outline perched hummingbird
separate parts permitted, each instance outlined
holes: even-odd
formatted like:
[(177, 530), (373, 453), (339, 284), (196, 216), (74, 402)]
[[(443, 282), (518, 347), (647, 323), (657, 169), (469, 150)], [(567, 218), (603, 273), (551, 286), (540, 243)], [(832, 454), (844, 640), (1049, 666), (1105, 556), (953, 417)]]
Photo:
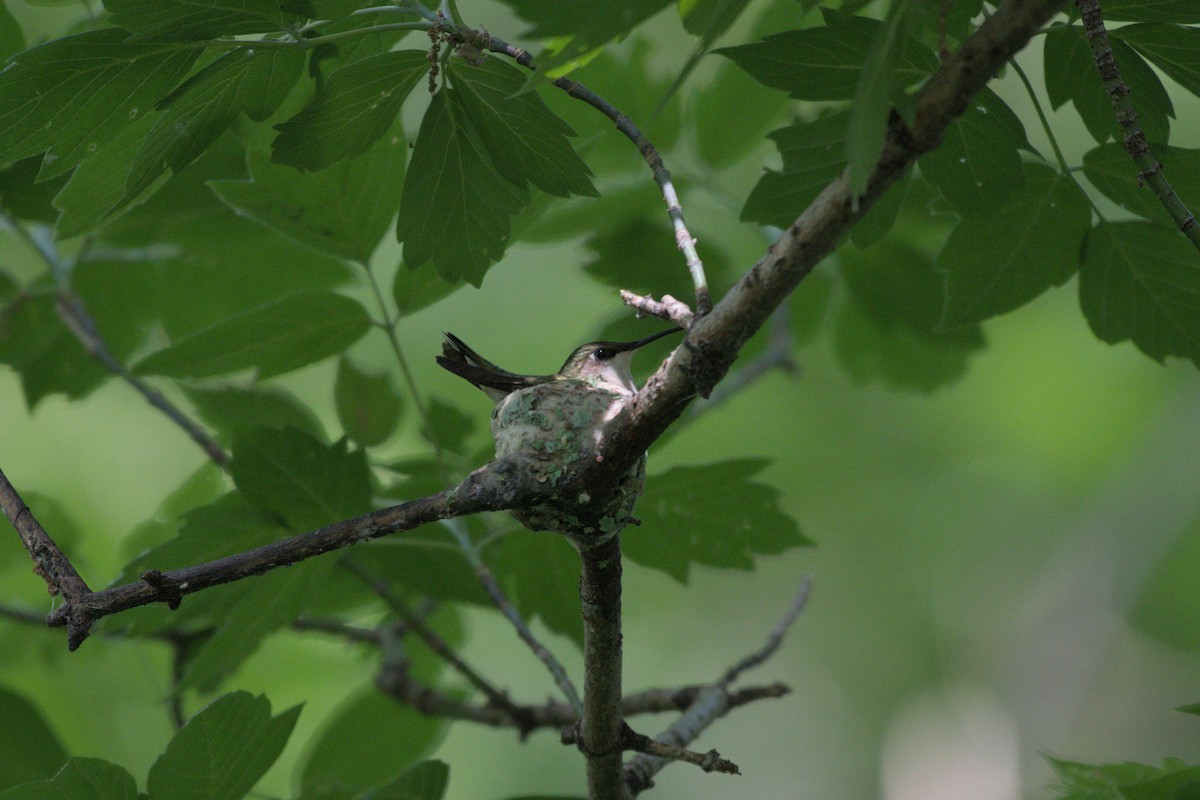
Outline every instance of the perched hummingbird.
[[(556, 374), (536, 376), (512, 373), (483, 358), (454, 335), (446, 332), (442, 355), (436, 358), (438, 365), (474, 384), (496, 402), (491, 425), (498, 457), (524, 464), (536, 481), (550, 487), (569, 486), (573, 477), (590, 461), (602, 458), (599, 448), (605, 427), (638, 393), (630, 370), (633, 353), (644, 345), (682, 329), (675, 328), (632, 342), (591, 342), (576, 348)], [(615, 492), (601, 505), (593, 502), (586, 490), (575, 489), (555, 495), (541, 505), (511, 510), (511, 514), (529, 529), (563, 532), (579, 548), (608, 539), (632, 519), (631, 512), (644, 487), (645, 461), (644, 454), (622, 479)]]
[(473, 384), (498, 403), (510, 394), (518, 390), (555, 381), (580, 381), (592, 387), (624, 397), (632, 396), (638, 390), (632, 378), (631, 365), (633, 353), (643, 346), (683, 329), (672, 328), (632, 342), (597, 341), (584, 344), (571, 353), (558, 372), (552, 375), (521, 375), (504, 370), (481, 356), (452, 333), (444, 333), (443, 354), (435, 359), (439, 365)]

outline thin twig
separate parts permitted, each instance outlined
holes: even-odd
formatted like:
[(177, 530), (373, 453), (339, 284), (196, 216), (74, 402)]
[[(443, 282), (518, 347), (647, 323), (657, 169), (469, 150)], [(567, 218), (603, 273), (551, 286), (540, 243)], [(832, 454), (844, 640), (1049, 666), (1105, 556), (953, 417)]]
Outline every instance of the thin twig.
[[(578, 82), (561, 77), (551, 81), (552, 85), (564, 91), (570, 96), (591, 106), (613, 121), (617, 129), (635, 145), (652, 172), (662, 194), (675, 233), (676, 245), (684, 255), (686, 266), (691, 276), (696, 295), (696, 315), (703, 316), (712, 309), (712, 300), (703, 265), (695, 246), (696, 240), (688, 230), (675, 186), (659, 152), (634, 123), (609, 102)], [(457, 32), (462, 39), (475, 47), (506, 55), (531, 71), (537, 69), (529, 52), (483, 32), (460, 27)]]
[(521, 712), (506, 694), (495, 687), (477, 670), (465, 661), (448, 643), (393, 591), (390, 585), (353, 560), (346, 558), (340, 563), (363, 582), (403, 620), (407, 628), (418, 635), (429, 648), (488, 698), (490, 704), (494, 705), (515, 717)]
[(67, 604), (76, 603), (91, 594), (91, 590), (79, 575), (71, 563), (38, 521), (2, 471), (0, 469), (0, 505), (9, 521), (17, 531), (25, 548), (34, 562), (34, 572), (45, 581), (50, 595), (61, 595)]
[(686, 330), (690, 327), (694, 320), (694, 315), (688, 306), (670, 295), (664, 295), (661, 301), (655, 300), (651, 295), (639, 295), (623, 288), (620, 292), (620, 297), (625, 304), (635, 309), (638, 318), (649, 316), (660, 318), (673, 323)]
[(734, 762), (724, 758), (714, 749), (702, 754), (682, 747), (658, 741), (625, 726), (625, 744), (627, 749), (667, 760), (680, 761), (698, 766), (706, 772), (717, 772), (736, 775), (741, 773), (738, 767)]
[(362, 628), (344, 623), (340, 620), (328, 618), (301, 617), (293, 621), (291, 626), (293, 630), (304, 632), (320, 632), (343, 639), (353, 643), (379, 645), (381, 641), (381, 633), (375, 629)]
[(583, 706), (578, 691), (562, 664), (534, 634), (519, 612), (503, 591), (494, 574), (483, 560), (477, 545), (471, 541), (465, 530), (453, 521), (447, 521), (447, 527), (455, 537), (463, 554), (468, 560), (480, 584), (493, 603), (514, 628), (521, 639), (548, 670), (577, 716), (582, 716)]
[(1129, 98), (1130, 88), (1123, 80), (1109, 41), (1098, 0), (1075, 0), (1077, 5), (1097, 70), (1113, 107), (1117, 121), (1124, 129), (1123, 144), (1139, 170), (1138, 185), (1148, 184), (1179, 229), (1196, 248), (1200, 250), (1200, 228), (1194, 215), (1178, 196), (1163, 172), (1163, 164), (1153, 157), (1143, 130), (1139, 124), (1137, 114)]
[[(729, 685), (745, 671), (761, 664), (777, 651), (785, 634), (804, 608), (810, 593), (811, 579), (805, 574), (798, 590), (786, 612), (770, 632), (764, 645), (729, 668), (716, 683), (700, 692), (690, 707), (664, 731), (655, 737), (656, 741), (669, 746), (684, 748), (698, 737), (706, 728), (731, 710)], [(625, 764), (623, 772), (627, 790), (633, 797), (652, 785), (654, 775), (669, 763), (669, 759), (656, 755), (642, 753)]]

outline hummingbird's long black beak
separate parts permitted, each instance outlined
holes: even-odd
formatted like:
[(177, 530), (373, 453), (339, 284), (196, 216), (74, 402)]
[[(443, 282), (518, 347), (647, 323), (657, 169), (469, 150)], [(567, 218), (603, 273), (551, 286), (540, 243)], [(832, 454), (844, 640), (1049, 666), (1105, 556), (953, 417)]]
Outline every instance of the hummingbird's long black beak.
[(618, 352), (622, 352), (635, 350), (666, 336), (683, 331), (683, 329), (679, 327), (668, 329), (635, 341), (626, 343), (614, 343), (609, 345), (609, 348)]

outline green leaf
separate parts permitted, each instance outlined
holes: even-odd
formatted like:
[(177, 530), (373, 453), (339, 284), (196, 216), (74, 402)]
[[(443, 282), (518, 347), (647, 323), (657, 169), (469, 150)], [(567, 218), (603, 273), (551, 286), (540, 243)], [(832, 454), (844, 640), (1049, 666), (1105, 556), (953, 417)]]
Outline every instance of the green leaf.
[(181, 568), (218, 559), (261, 546), (286, 537), (289, 533), (280, 523), (249, 503), (243, 495), (230, 491), (213, 501), (184, 513), (181, 526), (176, 536), (141, 553), (127, 565), (114, 583), (118, 585), (136, 580), (147, 569), (169, 570)]
[(879, 197), (866, 214), (852, 229), (850, 235), (852, 243), (859, 248), (867, 248), (883, 240), (892, 229), (903, 207), (913, 180), (910, 171), (893, 184)]
[(50, 223), (54, 220), (56, 214), (51, 200), (63, 187), (66, 182), (66, 176), (40, 182), (37, 179), (41, 157), (33, 156), (15, 162), (0, 169), (0, 209), (17, 219)]
[[(664, 216), (657, 214), (652, 222), (644, 216), (637, 216), (592, 235), (584, 245), (593, 257), (584, 263), (584, 271), (606, 285), (638, 292), (669, 293), (677, 297), (685, 297), (692, 288), (671, 227)], [(708, 275), (720, 274), (727, 269), (727, 259), (709, 244), (699, 246)]]
[(4, 744), (0, 744), (0, 790), (26, 782), (49, 780), (68, 761), (68, 755), (54, 731), (36, 707), (22, 695), (0, 686), (0, 729), (6, 732)]
[(1062, 285), (1078, 269), (1081, 243), (1090, 223), (1091, 206), (1071, 176), (1062, 176), (1044, 165), (1026, 164), (1024, 188), (1011, 194), (1005, 206), (987, 217), (962, 219), (955, 227), (937, 259), (937, 269), (946, 274), (946, 303), (943, 323), (948, 326), (972, 324), (1020, 307), (1052, 286)]
[(1118, 222), (1098, 225), (1088, 234), (1080, 274), (1080, 303), (1094, 334), (1110, 344), (1130, 339), (1143, 352), (1160, 362), (1167, 356), (1180, 356), (1200, 365), (1200, 259), (1183, 236), (1167, 228), (1143, 222)]
[[(883, 24), (879, 21), (850, 15), (829, 9), (823, 9), (827, 25), (773, 34), (756, 43), (712, 51), (725, 56), (766, 86), (787, 91), (797, 100), (849, 100), (855, 97), (867, 56)], [(892, 76), (895, 88), (904, 88), (926, 77), (937, 68), (937, 59), (929, 49), (909, 41), (904, 46)]]
[(408, 316), (445, 298), (465, 285), (462, 281), (446, 281), (437, 272), (435, 268), (428, 264), (418, 269), (411, 269), (402, 263), (397, 269), (394, 279), (392, 292), (397, 308), (401, 315)]
[(210, 187), (227, 204), (238, 212), (291, 238), (329, 254), (367, 265), (376, 247), (387, 231), (399, 207), (407, 151), (401, 127), (398, 122), (390, 134), (381, 138), (363, 154), (316, 173), (299, 173), (294, 169), (269, 163), (266, 154), (252, 152), (249, 157), (250, 181), (223, 180), (210, 182)]
[(1196, 715), (1200, 715), (1200, 703), (1193, 703), (1195, 704), (1190, 704), (1176, 708), (1175, 710), (1181, 712)]
[(121, 767), (100, 759), (74, 757), (69, 760), (51, 780), (22, 784), (0, 792), (0, 800), (85, 800), (138, 800), (138, 794), (134, 778)]
[(921, 10), (916, 0), (892, 0), (882, 26), (874, 36), (857, 82), (847, 130), (847, 155), (850, 190), (856, 196), (865, 191), (872, 171), (884, 147), (893, 92), (896, 87), (897, 67), (908, 39), (908, 32), (919, 22), (916, 18)]
[(1024, 181), (1020, 149), (1029, 147), (1021, 121), (1002, 99), (989, 89), (985, 89), (974, 97), (966, 111), (947, 128), (942, 145), (921, 157), (919, 164), (922, 174), (965, 217), (977, 217), (993, 213), (1002, 206), (1012, 192), (1020, 188)]
[[(388, 537), (372, 542), (369, 547), (356, 550), (355, 557), (378, 574), (387, 575), (390, 582), (407, 592), (437, 600), (491, 607), (491, 601), (483, 591), (476, 574), (445, 528), (438, 527), (425, 534), (420, 530), (411, 532), (402, 538)], [(429, 469), (440, 489), (434, 465), (430, 464)], [(400, 499), (408, 500), (418, 496), (405, 492)]]
[(1112, 30), (1111, 36), (1130, 45), (1185, 89), (1194, 95), (1200, 96), (1200, 29), (1163, 23), (1140, 23)]
[(371, 481), (365, 455), (361, 450), (349, 451), (345, 439), (332, 445), (326, 445), (297, 429), (278, 430), (260, 427), (235, 430), (229, 471), (240, 492), (254, 505), (283, 519), (293, 531), (302, 532), (360, 515), (370, 510)]
[(25, 49), (25, 40), (20, 25), (6, 6), (0, 4), (0, 59), (6, 59), (12, 55)]
[(262, 378), (291, 371), (341, 352), (370, 329), (370, 318), (356, 301), (331, 292), (315, 290), (295, 293), (225, 320), (188, 336), (142, 360), (134, 368), (135, 373), (199, 378), (255, 367)]
[[(1056, 109), (1071, 100), (1093, 137), (1102, 143), (1115, 136), (1120, 139), (1120, 128), (1108, 95), (1099, 79), (1090, 47), (1083, 29), (1077, 25), (1054, 26), (1046, 31), (1044, 49), (1046, 89), (1052, 105)], [(1166, 141), (1169, 133), (1169, 118), (1174, 116), (1173, 104), (1157, 74), (1133, 48), (1118, 39), (1110, 39), (1116, 61), (1130, 90), (1129, 98), (1138, 114), (1139, 122), (1150, 141)]]
[(530, 200), (527, 191), (507, 181), (497, 169), (455, 90), (446, 88), (435, 95), (422, 121), (403, 191), (397, 236), (404, 245), (404, 258), (409, 267), (419, 267), (430, 260), (447, 282), (463, 279), (479, 287), (488, 267), (502, 256), (510, 241), (511, 217)]
[[(1138, 168), (1122, 144), (1110, 143), (1087, 152), (1083, 159), (1084, 173), (1090, 183), (1111, 200), (1126, 209), (1144, 218), (1170, 225), (1174, 224), (1151, 188), (1138, 178)], [(1151, 144), (1153, 156), (1163, 165), (1163, 173), (1179, 197), (1192, 209), (1200, 200), (1200, 150), (1188, 149)]]
[(266, 426), (280, 429), (291, 427), (304, 431), (318, 440), (325, 436), (322, 424), (315, 414), (294, 395), (277, 387), (257, 387), (219, 386), (215, 387), (183, 386), (183, 390), (203, 420), (228, 437), (237, 427)]
[[(309, 745), (308, 755), (301, 772), (300, 782), (303, 793), (342, 789), (362, 791), (395, 779), (400, 782), (407, 774), (405, 770), (430, 753), (443, 738), (447, 724), (445, 720), (421, 714), (411, 707), (402, 704), (372, 687), (354, 693), (325, 720)], [(425, 782), (436, 770), (419, 764), (409, 786), (434, 788), (436, 781)], [(416, 793), (414, 800), (426, 796)]]
[(810, 122), (798, 124), (772, 132), (769, 137), (776, 143), (783, 160), (782, 171), (767, 170), (751, 192), (741, 213), (741, 220), (782, 227), (788, 226), (845, 167), (845, 144), (850, 112), (842, 111)]
[[(766, 89), (731, 64), (721, 64), (712, 82), (692, 98), (688, 106), (691, 117), (690, 129), (694, 134), (699, 154), (708, 164), (718, 167), (729, 165), (761, 143), (765, 133), (777, 123), (786, 105), (786, 99), (781, 94)], [(723, 116), (737, 120), (737, 125), (709, 124), (710, 120), (717, 119)]]
[(364, 152), (391, 127), (406, 97), (429, 68), (426, 51), (407, 50), (384, 53), (351, 63), (333, 72), (312, 103), (294, 117), (276, 127), (280, 132), (272, 146), (272, 161), (310, 171), (319, 170)]
[(428, 425), (423, 424), (420, 431), (422, 436), (431, 443), (439, 445), (442, 449), (461, 454), (467, 451), (469, 440), (476, 426), (475, 419), (461, 411), (455, 406), (435, 396), (430, 399), (427, 408), (427, 417)]
[(442, 800), (449, 780), (449, 766), (442, 761), (430, 760), (415, 765), (390, 783), (369, 793), (369, 800)]
[(549, 629), (566, 636), (582, 648), (583, 642), (583, 628), (578, 590), (580, 567), (578, 554), (564, 538), (554, 534), (517, 529), (504, 536), (492, 566), (510, 598), (525, 619), (539, 617)]
[(1200, 8), (1191, 0), (1106, 0), (1103, 9), (1104, 19), (1111, 20), (1179, 23), (1183, 24), (1200, 23)]
[(685, 29), (691, 34), (700, 38), (700, 49), (706, 49), (732, 25), (749, 4), (749, 0), (679, 0), (679, 13)]
[[(216, 501), (226, 493), (227, 480), (224, 472), (214, 462), (207, 461), (201, 463), (186, 479), (167, 494), (150, 516), (138, 524), (120, 543), (119, 553), (122, 558), (130, 560), (176, 537), (182, 527), (184, 515), (199, 508)], [(136, 580), (141, 571), (130, 574), (130, 580)], [(130, 581), (118, 579), (118, 584)]]
[(104, 0), (104, 5), (112, 14), (111, 19), (113, 23), (143, 36), (178, 40), (202, 39), (221, 36), (282, 31), (293, 18), (281, 12), (278, 0)]
[(177, 173), (193, 161), (206, 149), (243, 113), (255, 121), (263, 121), (276, 111), (300, 77), (305, 60), (303, 52), (283, 49), (231, 50), (190, 78), (159, 104), (162, 111), (154, 127), (147, 136), (126, 178), (126, 199), (132, 199), (151, 185), (166, 168)]
[(236, 692), (222, 696), (209, 704), (178, 731), (149, 771), (147, 787), (150, 796), (175, 800), (239, 800), (248, 793), (277, 758), (287, 743), (300, 712), (299, 705), (272, 718), (270, 703), (265, 696), (253, 696), (246, 692)]
[(149, 112), (160, 98), (184, 76), (199, 54), (199, 50), (176, 50), (168, 45), (127, 41), (130, 35), (118, 29), (105, 28), (51, 41), (12, 57), (0, 74), (0, 128), (5, 134), (0, 147), (0, 163), (46, 152), (39, 178), (45, 180), (68, 172), (143, 114)]
[(538, 66), (544, 70), (582, 56), (615, 38), (623, 36), (670, 4), (671, 0), (612, 0), (604, 3), (582, 2), (564, 3), (557, 0), (502, 0), (532, 26), (521, 36), (541, 38), (563, 37), (562, 41), (556, 42), (549, 57), (538, 57)]
[(256, 652), (266, 637), (293, 622), (311, 607), (324, 586), (328, 585), (338, 564), (333, 559), (316, 559), (292, 566), (286, 570), (275, 570), (231, 590), (214, 612), (215, 629), (202, 645), (188, 653), (179, 687), (180, 691), (198, 690), (204, 692), (213, 691), (247, 659)]
[(642, 519), (642, 526), (626, 529), (622, 536), (623, 551), (636, 564), (662, 571), (686, 585), (692, 563), (715, 567), (754, 570), (756, 556), (781, 553), (811, 543), (800, 531), (794, 520), (779, 507), (780, 491), (774, 487), (751, 479), (769, 463), (759, 459), (736, 459), (706, 465), (675, 468), (648, 478), (646, 491), (634, 512)]
[[(135, 198), (127, 197), (127, 177), (146, 139), (156, 122), (156, 116), (147, 114), (123, 129), (106, 144), (76, 168), (69, 178), (53, 198), (53, 206), (60, 211), (55, 226), (58, 237), (65, 239), (95, 231), (112, 223), (136, 206)], [(160, 169), (157, 179), (147, 188), (156, 188), (166, 177)], [(154, 193), (149, 191), (138, 198), (142, 203)]]
[(569, 143), (567, 137), (576, 135), (572, 128), (549, 109), (535, 91), (521, 92), (526, 77), (517, 69), (494, 58), (488, 58), (479, 67), (460, 61), (451, 61), (450, 72), (456, 94), (497, 169), (510, 183), (523, 188), (531, 183), (549, 194), (565, 198), (571, 194), (594, 196), (599, 195), (590, 179), (591, 172)]
[(387, 374), (370, 375), (358, 369), (349, 359), (342, 357), (339, 361), (334, 391), (337, 414), (346, 435), (364, 447), (377, 445), (385, 441), (395, 430), (399, 421), (402, 407), (401, 400)]
[(863, 251), (845, 248), (839, 251), (840, 270), (849, 294), (834, 321), (834, 346), (840, 364), (856, 383), (863, 384), (879, 381), (893, 388), (930, 392), (963, 376), (971, 354), (984, 346), (984, 338), (978, 325), (940, 331), (943, 302), (943, 278), (934, 269), (931, 257), (909, 245), (892, 240)]

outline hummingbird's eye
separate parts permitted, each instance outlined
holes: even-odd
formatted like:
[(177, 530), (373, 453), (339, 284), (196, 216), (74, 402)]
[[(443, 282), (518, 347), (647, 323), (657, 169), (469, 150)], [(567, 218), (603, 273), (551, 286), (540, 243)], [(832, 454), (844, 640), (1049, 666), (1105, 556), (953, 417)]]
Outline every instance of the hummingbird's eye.
[(599, 348), (593, 353), (593, 357), (598, 361), (605, 361), (611, 359), (615, 354), (613, 351), (606, 348)]

